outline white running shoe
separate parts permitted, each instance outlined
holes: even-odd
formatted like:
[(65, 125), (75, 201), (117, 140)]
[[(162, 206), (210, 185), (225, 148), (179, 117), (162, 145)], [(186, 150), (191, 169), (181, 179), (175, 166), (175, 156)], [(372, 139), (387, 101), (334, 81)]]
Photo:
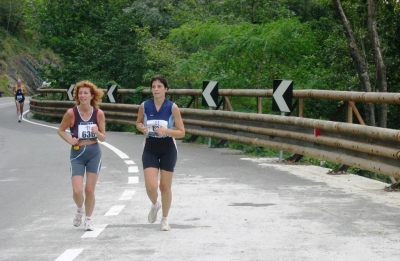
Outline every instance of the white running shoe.
[(157, 213), (161, 207), (161, 206), (160, 202), (157, 201), (156, 205), (151, 207), (151, 209), (149, 213), (148, 218), (149, 223), (154, 223), (156, 221), (157, 217)]
[(84, 211), (82, 212), (77, 211), (73, 219), (73, 224), (75, 227), (79, 227), (80, 226), (82, 221), (82, 217), (84, 213)]
[(92, 220), (90, 219), (85, 219), (84, 226), (85, 230), (88, 231), (93, 231), (94, 229), (92, 222)]
[(171, 229), (170, 224), (169, 226), (167, 218), (164, 218), (164, 216), (161, 220), (161, 231), (170, 231)]

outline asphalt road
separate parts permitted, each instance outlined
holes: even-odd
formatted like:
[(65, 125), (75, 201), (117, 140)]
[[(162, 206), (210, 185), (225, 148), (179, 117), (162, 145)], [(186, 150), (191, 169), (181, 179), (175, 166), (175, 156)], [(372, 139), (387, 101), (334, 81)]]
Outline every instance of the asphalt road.
[(172, 230), (167, 232), (160, 231), (159, 217), (154, 225), (146, 222), (150, 204), (145, 191), (141, 167), (141, 153), (143, 136), (130, 133), (107, 132), (107, 141), (102, 144), (103, 164), (96, 191), (96, 205), (94, 215), (95, 232), (85, 232), (82, 227), (76, 228), (72, 226), (72, 218), (76, 208), (73, 202), (69, 172), (69, 146), (56, 133), (57, 125), (32, 120), (27, 101), (23, 122), (18, 123), (13, 98), (0, 98), (0, 260), (221, 260), (398, 260), (400, 256), (400, 193), (383, 191), (385, 184), (348, 174), (333, 176), (327, 174), (328, 169), (312, 166), (280, 164), (276, 159), (253, 158), (225, 149), (212, 149), (207, 146), (178, 142), (179, 152), (173, 186), (173, 200), (169, 218)]

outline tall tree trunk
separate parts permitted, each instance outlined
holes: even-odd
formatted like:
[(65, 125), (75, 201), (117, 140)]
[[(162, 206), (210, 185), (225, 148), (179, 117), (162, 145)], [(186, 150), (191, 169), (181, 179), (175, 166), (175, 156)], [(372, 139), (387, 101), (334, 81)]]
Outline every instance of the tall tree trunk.
[[(354, 35), (349, 22), (345, 14), (341, 4), (341, 0), (332, 0), (336, 10), (341, 20), (345, 35), (347, 38), (349, 43), (350, 53), (356, 68), (360, 82), (362, 92), (371, 92), (371, 86), (369, 77), (367, 69), (367, 64), (365, 58), (361, 54), (356, 42)], [(375, 118), (374, 105), (371, 103), (365, 103), (365, 121), (367, 125), (375, 126)]]
[(11, 17), (12, 7), (12, 3), (10, 0), (9, 5), (10, 5), (8, 19), (7, 27), (7, 31), (9, 31), (9, 26)]
[[(382, 55), (379, 36), (377, 30), (375, 13), (376, 13), (375, 5), (373, 0), (368, 0), (368, 28), (371, 42), (373, 50), (375, 65), (376, 69), (377, 81), (378, 87), (380, 92), (387, 92), (387, 88), (386, 67)], [(386, 128), (387, 124), (387, 117), (388, 109), (387, 104), (379, 104), (378, 125), (381, 127)]]

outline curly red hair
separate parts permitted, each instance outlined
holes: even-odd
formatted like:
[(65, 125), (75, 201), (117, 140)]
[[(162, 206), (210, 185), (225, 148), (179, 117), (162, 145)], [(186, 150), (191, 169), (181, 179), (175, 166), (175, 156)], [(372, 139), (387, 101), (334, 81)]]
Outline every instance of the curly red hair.
[(90, 91), (93, 96), (93, 98), (91, 101), (91, 106), (97, 108), (99, 107), (98, 103), (100, 103), (104, 94), (103, 90), (98, 88), (95, 84), (89, 81), (85, 80), (77, 83), (75, 85), (73, 93), (73, 96), (76, 102), (76, 105), (80, 105), (80, 102), (78, 98), (79, 89), (83, 87), (91, 88), (90, 89)]

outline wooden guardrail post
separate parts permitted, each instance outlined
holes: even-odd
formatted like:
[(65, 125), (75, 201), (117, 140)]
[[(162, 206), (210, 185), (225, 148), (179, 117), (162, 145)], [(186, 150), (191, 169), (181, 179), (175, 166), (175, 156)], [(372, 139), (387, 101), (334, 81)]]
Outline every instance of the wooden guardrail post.
[(304, 115), (304, 100), (303, 98), (299, 98), (298, 101), (298, 117), (303, 117)]
[(262, 97), (257, 97), (257, 112), (258, 114), (262, 114)]
[(347, 104), (347, 116), (346, 114), (347, 122), (349, 123), (353, 123), (353, 111), (352, 107), (348, 101)]

